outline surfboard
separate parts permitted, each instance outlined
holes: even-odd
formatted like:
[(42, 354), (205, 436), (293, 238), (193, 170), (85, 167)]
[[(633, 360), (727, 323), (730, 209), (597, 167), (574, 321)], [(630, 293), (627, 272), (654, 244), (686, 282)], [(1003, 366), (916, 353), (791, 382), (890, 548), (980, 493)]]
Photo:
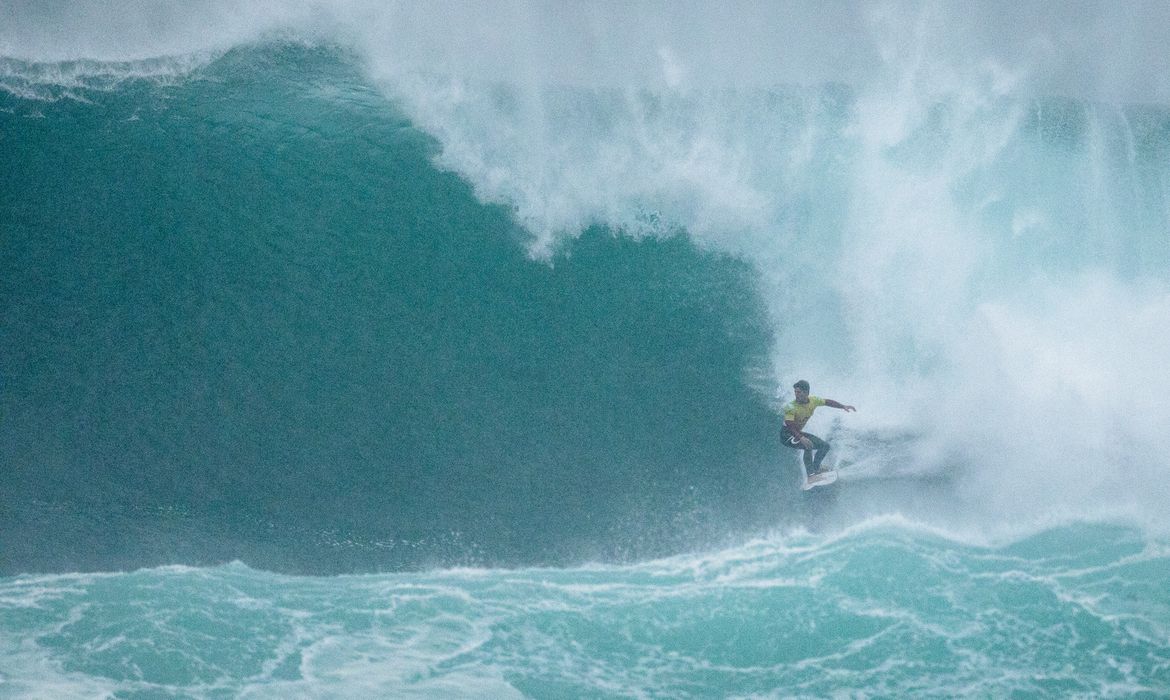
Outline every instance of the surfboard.
[(836, 470), (831, 470), (808, 476), (801, 488), (806, 491), (816, 487), (830, 484), (836, 482), (838, 474)]

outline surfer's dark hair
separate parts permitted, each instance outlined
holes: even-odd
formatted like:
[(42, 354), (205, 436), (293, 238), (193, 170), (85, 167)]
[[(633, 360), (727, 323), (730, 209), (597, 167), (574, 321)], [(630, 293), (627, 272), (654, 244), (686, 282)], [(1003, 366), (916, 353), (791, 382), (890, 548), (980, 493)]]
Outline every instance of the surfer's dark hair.
[(807, 392), (811, 389), (808, 381), (802, 379), (796, 382), (793, 386), (795, 389), (799, 389)]

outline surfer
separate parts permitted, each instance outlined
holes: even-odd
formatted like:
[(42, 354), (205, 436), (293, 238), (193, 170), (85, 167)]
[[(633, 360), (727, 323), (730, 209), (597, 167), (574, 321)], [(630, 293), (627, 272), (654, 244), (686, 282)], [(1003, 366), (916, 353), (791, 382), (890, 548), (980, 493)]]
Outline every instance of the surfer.
[(803, 459), (807, 474), (811, 475), (821, 472), (821, 464), (831, 445), (815, 435), (803, 431), (803, 428), (817, 407), (826, 406), (852, 412), (856, 410), (854, 406), (842, 404), (834, 400), (809, 395), (810, 385), (806, 380), (800, 380), (793, 384), (795, 399), (784, 406), (783, 410), (784, 426), (782, 432), (783, 444), (787, 447), (804, 450)]

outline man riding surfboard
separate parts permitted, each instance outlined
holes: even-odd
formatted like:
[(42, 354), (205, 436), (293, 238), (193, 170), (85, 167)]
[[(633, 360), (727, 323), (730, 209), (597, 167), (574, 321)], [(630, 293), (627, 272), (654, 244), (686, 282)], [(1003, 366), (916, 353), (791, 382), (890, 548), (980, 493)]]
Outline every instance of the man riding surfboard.
[(829, 443), (814, 435), (802, 430), (818, 406), (826, 406), (850, 412), (856, 411), (855, 407), (832, 400), (810, 395), (810, 384), (805, 380), (800, 380), (793, 384), (795, 399), (784, 406), (783, 410), (784, 426), (782, 432), (782, 441), (785, 446), (795, 449), (803, 449), (803, 460), (807, 474), (811, 476), (822, 471), (821, 464), (830, 448)]

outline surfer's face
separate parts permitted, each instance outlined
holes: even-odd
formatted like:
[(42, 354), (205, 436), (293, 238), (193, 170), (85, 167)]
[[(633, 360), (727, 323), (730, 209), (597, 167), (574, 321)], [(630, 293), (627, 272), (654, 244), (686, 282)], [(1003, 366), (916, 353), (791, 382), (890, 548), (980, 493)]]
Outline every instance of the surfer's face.
[(806, 390), (799, 388), (794, 388), (795, 397), (797, 402), (802, 403), (806, 402), (808, 400), (809, 392)]

